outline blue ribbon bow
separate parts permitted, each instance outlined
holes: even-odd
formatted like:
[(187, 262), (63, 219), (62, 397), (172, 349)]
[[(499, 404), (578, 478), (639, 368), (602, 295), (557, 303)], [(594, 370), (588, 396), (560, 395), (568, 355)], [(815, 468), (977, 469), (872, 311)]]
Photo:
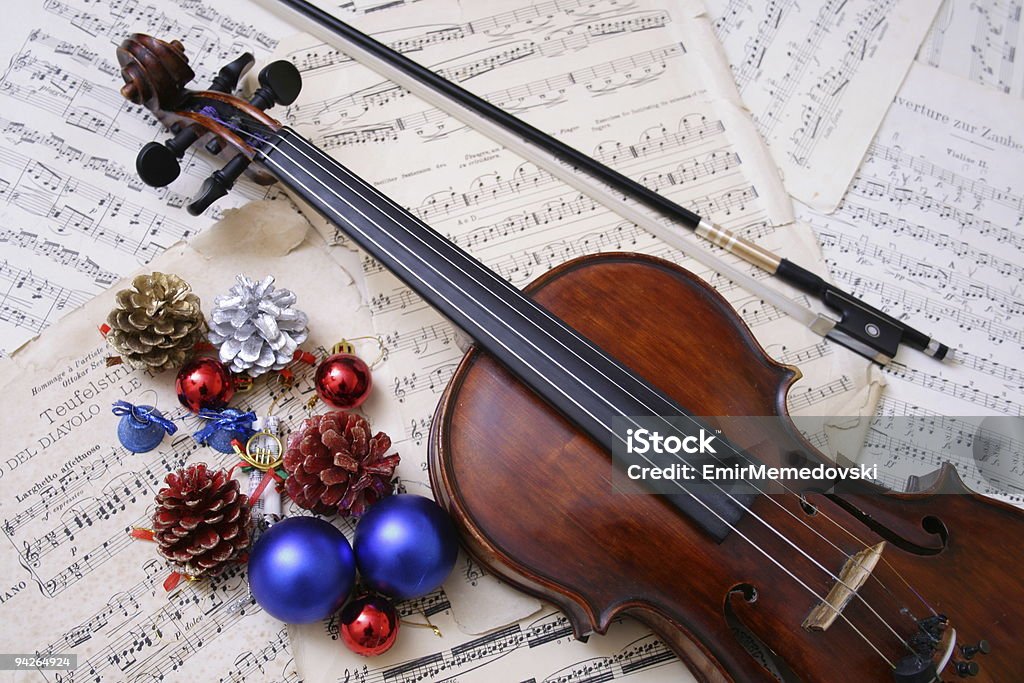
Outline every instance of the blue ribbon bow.
[(232, 432), (240, 432), (248, 437), (254, 433), (252, 425), (256, 418), (255, 412), (245, 412), (232, 408), (228, 408), (221, 411), (206, 409), (200, 410), (198, 416), (209, 421), (205, 426), (193, 435), (194, 439), (199, 443), (205, 445), (210, 438), (223, 429)]
[(178, 427), (170, 420), (164, 417), (155, 407), (149, 406), (136, 406), (128, 402), (122, 400), (118, 400), (113, 404), (112, 413), (117, 416), (129, 415), (135, 420), (143, 424), (155, 424), (164, 429), (167, 434), (172, 435), (177, 431)]

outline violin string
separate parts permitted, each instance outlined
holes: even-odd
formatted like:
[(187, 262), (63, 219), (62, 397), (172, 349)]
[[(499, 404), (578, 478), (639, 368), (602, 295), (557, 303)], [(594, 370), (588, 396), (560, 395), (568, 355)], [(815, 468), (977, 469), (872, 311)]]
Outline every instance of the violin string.
[[(721, 489), (719, 489), (735, 502), (742, 507), (748, 510), (753, 516), (761, 521), (765, 526), (771, 530), (783, 540), (793, 547), (806, 557), (806, 558), (819, 567), (823, 571), (830, 575), (834, 580), (850, 589), (850, 587), (848, 584), (839, 577), (833, 574), (816, 560), (809, 555), (800, 548), (795, 544), (788, 539), (784, 537), (781, 533), (762, 519), (751, 510), (745, 506), (744, 506), (729, 493)], [(875, 615), (889, 629), (898, 639), (902, 640), (898, 633), (886, 622), (884, 618), (879, 615), (875, 609), (861, 596), (858, 595), (858, 597)], [(816, 534), (831, 545), (837, 550), (841, 553), (844, 552), (828, 539), (824, 537), (818, 532), (801, 520), (794, 515), (787, 509), (780, 505), (775, 501), (773, 500), (776, 504), (788, 514), (789, 514), (803, 523), (807, 527)], [(417, 237), (421, 243), (430, 248), (436, 253), (450, 263), (463, 273), (466, 276), (472, 280), (472, 278), (470, 275), (453, 263), (442, 254), (441, 254), (427, 244), (421, 239)], [(372, 187), (368, 186), (365, 182), (361, 183), (368, 188), (367, 189), (373, 190), (377, 195), (386, 200), (393, 205), (395, 205), (388, 198), (375, 191)], [(318, 163), (307, 154), (304, 153), (302, 149), (295, 145), (292, 145), (296, 150), (301, 153), (305, 156), (311, 161)], [(648, 410), (652, 412), (649, 406), (647, 406), (641, 401), (627, 392), (627, 396), (628, 395), (637, 400)], [(624, 391), (627, 391), (622, 387), (620, 386), (612, 380), (613, 379), (605, 377), (617, 385), (618, 387)], [(293, 162), (296, 161), (287, 155), (284, 155)], [(321, 166), (322, 170), (323, 170), (329, 173), (331, 172), (327, 169), (326, 169)], [(891, 596), (891, 591), (886, 590)], [(592, 369), (599, 370), (595, 368), (591, 365)], [(345, 186), (349, 189), (352, 189), (347, 185)], [(337, 179), (341, 182), (344, 183), (341, 179)], [(760, 493), (764, 494), (764, 492), (759, 490)], [(367, 216), (363, 216), (369, 220), (370, 220)], [(567, 348), (570, 352), (573, 350)], [(503, 280), (502, 283), (507, 285)], [(493, 314), (493, 312), (489, 311), (488, 312)], [(585, 359), (580, 359), (586, 362)], [(612, 408), (611, 404), (608, 405)], [(562, 325), (562, 326), (564, 330), (564, 325)], [(359, 179), (356, 177), (357, 181)], [(439, 275), (441, 273), (436, 273)], [(590, 365), (589, 363), (586, 364)], [(395, 207), (400, 208), (401, 207)], [(575, 334), (572, 335), (575, 336)]]
[[(772, 498), (769, 499), (787, 514), (789, 515), (798, 521), (804, 524), (804, 526), (808, 528), (820, 538), (835, 549), (841, 554), (850, 559), (850, 555), (837, 546), (834, 542), (829, 539), (812, 527), (811, 527), (804, 521), (796, 515), (776, 501)], [(860, 539), (851, 532), (843, 527), (822, 512), (822, 516), (826, 517), (830, 521), (839, 528), (861, 543), (865, 548), (868, 545), (861, 539)], [(871, 575), (874, 579), (893, 599), (895, 601), (897, 600), (895, 595), (893, 593), (877, 575), (877, 573), (872, 573)], [(817, 561), (811, 558), (804, 553), (804, 554), (816, 564), (818, 564), (819, 568), (820, 568), (828, 573), (835, 579), (840, 583), (849, 588), (847, 584), (838, 577), (833, 574), (820, 565)], [(899, 637), (895, 632), (877, 613), (870, 604), (867, 603), (862, 597), (858, 595), (858, 598), (867, 605), (869, 609), (876, 614), (877, 617), (885, 623), (889, 630)], [(397, 207), (391, 199), (383, 195), (378, 192), (376, 192), (375, 188), (368, 186), (364, 181), (363, 185), (372, 190), (379, 196), (386, 201), (390, 203), (397, 208), (401, 209), (401, 207)], [(547, 316), (547, 312), (540, 309), (542, 313), (561, 327), (572, 334), (572, 331), (568, 330), (559, 320), (548, 315)], [(303, 151), (296, 146), (295, 147), (297, 151), (301, 152)], [(915, 594), (923, 601), (923, 598), (919, 597), (921, 596), (914, 591)], [(886, 564), (892, 568), (890, 563), (886, 560)], [(508, 285), (502, 279), (502, 284)], [(765, 493), (759, 489), (758, 490), (761, 494)], [(466, 275), (468, 276), (468, 273), (465, 273), (465, 271), (461, 271)], [(911, 612), (911, 617), (916, 618)], [(907, 583), (905, 579), (903, 579), (903, 583)], [(792, 491), (789, 492), (797, 495)], [(303, 154), (309, 158), (307, 154)], [(647, 407), (649, 411), (650, 407), (644, 406)], [(907, 584), (909, 589), (911, 587)], [(575, 336), (574, 332), (572, 336)], [(619, 388), (622, 389), (621, 385)], [(907, 612), (910, 612), (908, 609)], [(786, 487), (788, 491), (788, 487)]]
[[(920, 602), (933, 615), (939, 615), (934, 608), (909, 582), (904, 576), (883, 554), (880, 559)], [(823, 512), (816, 511), (827, 521), (865, 547), (870, 547), (867, 543), (853, 532)], [(900, 601), (890, 588), (873, 571), (871, 575), (886, 592), (892, 597), (893, 601), (899, 603)], [(907, 606), (906, 608), (912, 619), (917, 620), (916, 615)], [(825, 540), (831, 543), (826, 536)]]
[[(909, 644), (884, 617), (882, 617), (870, 602), (838, 575), (826, 567), (797, 544), (784, 536), (779, 530), (744, 505), (729, 492), (715, 484), (717, 489), (742, 508), (746, 509), (759, 522), (834, 580), (848, 589), (909, 651), (914, 652)], [(557, 339), (553, 338), (563, 348), (614, 384), (628, 396), (636, 401), (653, 415), (657, 416), (668, 426), (673, 427), (663, 415), (646, 404), (643, 399), (635, 395), (577, 353), (574, 349)], [(833, 542), (811, 526), (801, 517), (791, 511), (755, 484), (749, 483), (755, 490), (799, 523), (830, 545), (848, 560), (852, 557)], [(534, 310), (538, 311), (572, 337), (574, 341), (582, 345), (586, 345), (606, 361), (614, 362), (601, 350), (541, 307), (535, 307)], [(480, 280), (475, 279), (472, 275), (413, 232), (405, 230), (405, 232), (450, 264), (471, 281), (482, 285)], [(354, 180), (383, 201), (402, 212), (406, 211), (392, 200), (355, 174), (351, 174)], [(308, 155), (297, 145), (284, 138), (280, 138), (282, 142), (287, 143), (298, 152), (348, 189), (352, 188), (317, 161)], [(498, 283), (507, 291), (518, 298), (522, 293), (502, 278), (492, 277), (493, 282)], [(519, 314), (526, 322), (534, 324), (525, 314), (503, 299), (499, 299), (511, 310)], [(475, 266), (485, 277), (494, 274), (477, 261), (470, 260), (471, 265)], [(898, 605), (899, 603), (893, 593), (876, 576), (876, 580)], [(754, 464), (752, 459), (727, 444), (736, 455), (743, 458), (749, 463)], [(493, 312), (488, 310), (495, 319), (503, 322), (510, 331), (516, 334), (516, 330), (503, 321)], [(780, 482), (787, 491), (798, 498), (803, 498), (797, 493)], [(665, 401), (665, 406), (675, 413), (678, 407)], [(617, 408), (604, 397), (600, 397), (614, 412)], [(329, 160), (323, 153), (310, 143), (309, 147)], [(523, 335), (519, 335), (536, 349), (542, 352), (540, 348), (533, 344)], [(726, 464), (722, 458), (714, 456), (719, 463)], [(676, 460), (682, 463), (686, 463), (678, 454)], [(296, 139), (303, 140), (300, 136), (295, 135)], [(697, 426), (696, 419), (690, 418)], [(653, 394), (656, 398), (661, 399), (657, 394)], [(442, 276), (435, 269), (435, 274)], [(623, 413), (622, 417), (630, 418)], [(287, 157), (294, 163), (294, 159)], [(861, 541), (864, 546), (869, 546)], [(367, 220), (371, 219), (364, 215)], [(555, 361), (549, 356), (550, 360)]]
[[(841, 611), (830, 604), (813, 589), (769, 553), (758, 545), (725, 519), (711, 507), (694, 494), (681, 485), (677, 483), (678, 487), (706, 509), (734, 532), (806, 590), (822, 604), (826, 605), (836, 613), (838, 617), (848, 624), (854, 631), (879, 657), (883, 659), (890, 668), (895, 667), (892, 663), (871, 640), (866, 637), (861, 630), (854, 625)], [(310, 191), (308, 187), (294, 176), (287, 169), (265, 155), (262, 160), (267, 165), (277, 166), (278, 171), (286, 175), (294, 182), (308, 192)], [(571, 396), (562, 390), (553, 383), (549, 382), (551, 386), (589, 415), (598, 423), (602, 424), (600, 420), (587, 411), (584, 407), (579, 405)], [(529, 364), (499, 339), (493, 335), (488, 335), (498, 344), (529, 368)], [(358, 230), (357, 226), (347, 221), (342, 214), (332, 207), (328, 206), (338, 217), (354, 229)], [(370, 236), (363, 232), (363, 236), (372, 242), (385, 253), (393, 257), (388, 251), (384, 249)], [(296, 162), (279, 148), (271, 143), (266, 143), (294, 163)], [(456, 310), (465, 315), (459, 308), (442, 294), (437, 294)], [(759, 518), (749, 507), (739, 504), (754, 517)], [(349, 203), (350, 208), (359, 213), (373, 224), (372, 219), (368, 218)], [(429, 287), (428, 283), (411, 271), (408, 271), (425, 285)], [(646, 458), (642, 458), (652, 466), (656, 464)], [(318, 180), (324, 187), (333, 192), (329, 186)], [(344, 185), (344, 181), (338, 178), (334, 178)], [(339, 199), (348, 203), (345, 199), (337, 195)], [(796, 545), (784, 538), (791, 545)], [(410, 250), (410, 254), (416, 255)], [(420, 259), (426, 266), (426, 262)], [(449, 284), (455, 284), (449, 280)], [(771, 527), (765, 522), (766, 526)]]
[[(852, 558), (852, 554), (847, 552), (841, 548), (832, 540), (810, 525), (801, 517), (754, 485), (758, 492), (767, 497), (774, 504), (795, 520), (802, 524), (848, 560)], [(537, 311), (568, 334), (572, 336), (574, 341), (587, 347), (607, 360), (611, 360), (600, 348), (595, 346), (587, 339), (579, 335), (559, 318), (551, 315), (546, 309), (538, 306)], [(822, 510), (817, 509), (817, 514), (853, 539), (865, 549), (870, 548), (870, 544), (848, 529)], [(894, 566), (883, 556), (882, 560), (920, 601), (928, 609), (934, 614), (936, 613), (929, 603), (910, 584)], [(406, 209), (396, 204), (392, 199), (361, 179), (357, 174), (352, 175), (363, 186), (384, 201), (399, 211), (405, 212)], [(874, 571), (870, 576), (875, 581), (890, 595), (894, 602), (900, 603), (899, 599)], [(495, 278), (495, 281), (515, 295), (522, 294), (503, 278)], [(603, 375), (621, 389), (634, 398), (653, 414), (661, 415), (652, 409), (615, 382), (613, 378)], [(788, 493), (802, 499), (804, 498), (799, 493), (780, 481), (779, 485)], [(750, 464), (756, 463), (744, 453), (736, 453)], [(577, 354), (578, 358), (595, 370), (599, 372), (601, 371)], [(446, 258), (451, 265), (459, 269), (463, 274), (472, 279), (470, 275)], [(293, 144), (294, 148), (312, 161), (316, 162), (306, 154), (297, 146)], [(275, 132), (263, 125), (264, 132)], [(686, 463), (683, 459), (677, 456), (677, 462)], [(322, 154), (322, 151), (311, 145), (309, 146)], [(675, 410), (674, 406), (666, 404), (671, 410)], [(916, 620), (916, 616), (908, 609), (912, 617)], [(321, 165), (318, 164), (324, 171), (331, 173)], [(568, 350), (573, 351), (563, 344), (562, 346)], [(483, 269), (482, 265), (474, 262), (474, 265), (479, 265)], [(262, 124), (256, 124), (257, 128)], [(419, 240), (426, 246), (430, 246)], [(654, 395), (660, 400), (660, 396)], [(721, 459), (715, 458), (721, 463)], [(834, 575), (835, 579), (840, 580)]]
[[(763, 549), (756, 544), (723, 518), (715, 511), (679, 483), (675, 482), (676, 486), (692, 497), (736, 533), (753, 546), (792, 578), (799, 583), (813, 595), (824, 604), (829, 604), (824, 600), (811, 588)], [(838, 582), (849, 587), (845, 582), (833, 574), (816, 560), (809, 555), (801, 548), (791, 540), (787, 538), (770, 524), (747, 506), (739, 501), (727, 491), (715, 484), (716, 488), (735, 502), (774, 533), (785, 542), (799, 552)], [(291, 147), (311, 161), (316, 164), (329, 175), (348, 189), (353, 190), (344, 180), (336, 176), (328, 169), (307, 154), (299, 147), (289, 140), (282, 137), (280, 140), (285, 143), (290, 143)], [(310, 174), (311, 177), (324, 187), (334, 194), (342, 201), (349, 205), (349, 207), (361, 215), (372, 224), (382, 230), (384, 229), (372, 219), (364, 214), (342, 197), (325, 183), (321, 180)], [(871, 641), (866, 638), (863, 633), (852, 624), (841, 611), (829, 605), (832, 609), (858, 633), (875, 651), (880, 656), (892, 667), (892, 664)], [(263, 153), (263, 162), (275, 165), (295, 182), (304, 188), (307, 192), (310, 191), (308, 187), (289, 172), (284, 167), (270, 159)], [(457, 283), (453, 282), (444, 276), (434, 268), (420, 256), (411, 250), (408, 252), (419, 260), (457, 290), (465, 294), (458, 286)], [(554, 384), (549, 382), (552, 386), (586, 413), (593, 419), (607, 428), (599, 419), (588, 411), (571, 397)], [(906, 644), (896, 631), (875, 611), (873, 607), (864, 600), (863, 597), (858, 595), (860, 599), (876, 616), (902, 642)], [(493, 316), (495, 320), (502, 322), (515, 334), (521, 337), (525, 341), (546, 356), (543, 351), (531, 342), (524, 336), (509, 326), (490, 310), (485, 308), (485, 310)], [(502, 346), (515, 357), (529, 367), (529, 364), (510, 348), (493, 335), (489, 335), (496, 342)], [(266, 140), (261, 140), (266, 144), (279, 152), (286, 158), (294, 164), (297, 164), (296, 160), (286, 153), (278, 146)], [(422, 244), (436, 253), (442, 258), (451, 262), (442, 254), (425, 242), (421, 238), (410, 231), (406, 230), (408, 234), (416, 239)], [(329, 209), (338, 215), (340, 219), (347, 223), (356, 230), (359, 228), (350, 222), (339, 212), (334, 207), (328, 206)], [(370, 240), (385, 253), (394, 258), (394, 256), (385, 249), (371, 237), (364, 232), (360, 230), (365, 237)], [(651, 410), (644, 402), (620, 386), (620, 388), (646, 408)], [(364, 182), (362, 184), (378, 196), (390, 202), (389, 200)], [(447, 303), (464, 315), (466, 314), (441, 294), (438, 293)], [(472, 281), (477, 282), (471, 275), (460, 268), (455, 263), (451, 264), (464, 273), (463, 274)], [(418, 279), (425, 285), (429, 287), (429, 284), (415, 273), (411, 271), (409, 272)], [(616, 410), (615, 406), (602, 397), (601, 398), (614, 410)], [(320, 151), (310, 144), (311, 149), (320, 154), (324, 154)], [(510, 308), (524, 317), (523, 313), (509, 306)], [(574, 351), (563, 344), (566, 349), (575, 355)], [(642, 458), (650, 464), (654, 466), (654, 463), (646, 458)], [(563, 367), (562, 370), (571, 376), (574, 376)], [(558, 364), (555, 360), (547, 356), (553, 363)], [(590, 365), (586, 360), (581, 358), (586, 364)], [(614, 383), (614, 379), (605, 377)], [(268, 129), (263, 132), (273, 132)], [(622, 416), (633, 421), (628, 416)], [(608, 430), (613, 434), (615, 434), (613, 430)], [(527, 318), (525, 319), (529, 322), (533, 322)], [(598, 368), (593, 368), (599, 372)], [(634, 420), (632, 424), (637, 424)], [(621, 440), (621, 436), (616, 435)], [(353, 175), (354, 178), (359, 179)]]
[[(842, 556), (848, 560), (852, 559), (852, 555), (841, 548), (833, 541), (809, 524), (799, 514), (795, 513), (762, 490), (755, 485), (751, 484), (760, 494), (764, 495), (782, 511), (801, 524), (834, 549)], [(574, 341), (586, 346), (606, 360), (610, 360), (604, 351), (595, 346), (587, 339), (579, 336), (576, 331), (568, 327), (558, 318), (553, 316), (543, 308), (536, 308), (539, 313), (573, 337)], [(819, 514), (833, 525), (848, 535), (866, 549), (870, 547), (868, 543), (840, 524), (825, 512), (818, 510)], [(404, 208), (399, 206), (389, 197), (353, 174), (354, 178), (362, 185), (381, 199), (396, 209), (405, 212)], [(923, 598), (889, 562), (883, 557), (885, 564), (898, 575), (900, 579), (927, 608), (934, 613), (934, 610)], [(881, 579), (875, 571), (869, 575), (898, 605), (902, 602), (892, 591)], [(637, 401), (653, 414), (661, 415), (648, 406), (640, 399), (632, 394), (613, 379), (601, 373), (606, 378)], [(805, 554), (805, 556), (829, 574), (836, 581), (849, 588), (848, 584), (816, 561)], [(857, 593), (858, 598), (898, 637), (897, 632)], [(515, 295), (521, 294), (509, 283), (499, 277), (493, 280)], [(779, 482), (780, 486), (788, 493), (802, 500), (802, 496), (783, 482)], [(432, 248), (432, 250), (471, 279), (471, 275)], [(745, 454), (734, 450), (737, 454), (753, 465), (754, 461)], [(575, 355), (597, 372), (602, 372), (576, 353)], [(294, 148), (312, 161), (316, 162), (306, 154), (297, 146), (293, 144)], [(673, 405), (666, 403), (667, 407), (674, 412), (677, 408)], [(912, 611), (906, 608), (912, 619), (917, 619)], [(473, 262), (480, 270), (484, 270), (481, 264)], [(677, 456), (677, 461), (685, 464), (684, 460)], [(572, 352), (573, 350), (563, 344), (562, 347)], [(326, 172), (330, 174), (329, 170), (318, 164)], [(419, 241), (430, 248), (421, 238)], [(716, 458), (719, 462), (725, 464), (722, 459)], [(655, 394), (655, 398), (663, 398)]]

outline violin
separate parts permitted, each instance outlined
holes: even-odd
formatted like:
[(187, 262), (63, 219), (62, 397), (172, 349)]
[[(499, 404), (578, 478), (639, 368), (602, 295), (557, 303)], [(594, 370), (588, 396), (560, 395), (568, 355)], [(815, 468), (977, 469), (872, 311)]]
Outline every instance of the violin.
[(232, 158), (206, 182), (189, 210), (198, 214), (226, 192), (247, 168), (265, 183), (275, 179), (323, 215), (474, 340), (438, 405), (430, 430), (429, 467), (434, 494), (455, 519), (467, 549), (488, 569), (520, 589), (551, 601), (566, 613), (577, 637), (606, 632), (616, 615), (628, 614), (651, 626), (703, 682), (866, 682), (929, 683), (970, 677), (993, 683), (1022, 680), (1024, 587), (1017, 565), (1024, 556), (1024, 516), (1019, 509), (968, 491), (951, 466), (943, 466), (923, 493), (898, 494), (861, 480), (836, 489), (814, 482), (788, 482), (780, 492), (680, 485), (667, 493), (649, 494), (637, 482), (614, 480), (611, 452), (637, 416), (655, 416), (680, 440), (714, 426), (712, 416), (771, 416), (778, 419), (721, 436), (719, 451), (738, 462), (776, 466), (829, 463), (790, 423), (784, 402), (800, 371), (771, 360), (726, 301), (697, 276), (664, 260), (638, 254), (610, 253), (570, 260), (519, 291), (263, 109), (293, 102), (302, 86), (297, 69), (277, 61), (260, 71), (260, 87), (248, 101), (231, 93), (254, 59), (246, 54), (223, 68), (206, 91), (186, 88), (193, 75), (181, 44), (135, 34), (117, 48), (127, 98), (150, 109), (175, 134), (171, 141), (144, 146), (136, 165), (146, 183), (165, 186), (178, 175), (177, 160), (190, 145), (204, 138), (210, 150)]

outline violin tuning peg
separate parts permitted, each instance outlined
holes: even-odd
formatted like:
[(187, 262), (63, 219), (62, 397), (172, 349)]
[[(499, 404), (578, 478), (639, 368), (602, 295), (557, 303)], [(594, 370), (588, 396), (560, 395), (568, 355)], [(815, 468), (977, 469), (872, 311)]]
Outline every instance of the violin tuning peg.
[(209, 89), (215, 91), (225, 93), (231, 93), (238, 87), (238, 83), (254, 64), (256, 58), (250, 53), (246, 52), (238, 58), (221, 68), (217, 75), (212, 82)]
[(136, 167), (141, 179), (148, 185), (155, 187), (163, 187), (174, 181), (180, 173), (180, 165), (178, 161), (189, 147), (200, 137), (192, 127), (180, 128), (174, 137), (162, 144), (155, 142), (147, 143), (140, 151), (136, 160)]
[(187, 207), (188, 212), (194, 216), (200, 215), (211, 205), (221, 197), (225, 196), (250, 163), (250, 160), (243, 155), (239, 154), (232, 159), (221, 169), (214, 172), (203, 184), (197, 197)]
[(261, 109), (268, 109), (276, 104), (289, 105), (296, 100), (301, 89), (301, 75), (297, 68), (290, 61), (280, 60), (269, 64), (262, 69), (259, 74), (260, 87), (249, 102)]
[(148, 142), (140, 151), (136, 160), (136, 169), (143, 182), (152, 187), (164, 187), (174, 181), (180, 175), (180, 165), (174, 153), (163, 144), (155, 142)]
[(182, 129), (169, 140), (164, 143), (165, 147), (171, 151), (176, 157), (180, 159), (191, 145), (199, 139), (199, 135), (192, 127), (182, 128)]

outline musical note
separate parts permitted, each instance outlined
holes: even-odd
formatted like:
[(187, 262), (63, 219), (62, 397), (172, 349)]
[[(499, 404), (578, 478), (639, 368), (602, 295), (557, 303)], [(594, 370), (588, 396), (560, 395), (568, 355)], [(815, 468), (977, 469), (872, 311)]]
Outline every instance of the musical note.
[(811, 4), (790, 0), (771, 0), (759, 4), (744, 0), (711, 0), (707, 5), (734, 72), (743, 99), (783, 171), (791, 195), (826, 213), (837, 205), (892, 98), (896, 92), (939, 5), (939, 0), (831, 0)]
[[(882, 482), (901, 490), (916, 486), (944, 462), (954, 462), (961, 476), (974, 490), (1019, 499), (1022, 478), (982, 476), (965, 441), (977, 431), (963, 416), (984, 415), (1024, 416), (1024, 378), (1018, 361), (1024, 349), (1024, 302), (1020, 288), (1024, 245), (1018, 228), (1024, 216), (1024, 191), (1016, 171), (1024, 159), (1020, 146), (994, 146), (982, 140), (1003, 130), (1013, 130), (1024, 113), (1024, 105), (1002, 93), (922, 65), (914, 65), (836, 213), (828, 216), (806, 210), (801, 217), (816, 229), (833, 278), (889, 313), (923, 329), (938, 329), (955, 350), (951, 362), (931, 363), (900, 357), (884, 370), (888, 386), (872, 433), (861, 456), (883, 463)], [(898, 439), (878, 421), (891, 416), (916, 420), (941, 436), (936, 444), (917, 438)], [(941, 94), (954, 86), (964, 99), (949, 100)]]
[[(230, 11), (200, 2), (163, 12), (105, 2), (34, 0), (7, 31), (14, 54), (5, 55), (9, 67), (0, 80), (0, 95), (4, 115), (0, 119), (0, 198), (5, 224), (0, 236), (9, 262), (51, 285), (39, 298), (8, 292), (0, 303), (0, 350), (10, 351), (175, 242), (189, 238), (211, 224), (225, 208), (268, 195), (268, 191), (245, 179), (238, 184), (240, 191), (203, 217), (185, 222), (178, 210), (185, 198), (175, 191), (145, 187), (137, 177), (134, 158), (140, 147), (161, 134), (139, 106), (127, 103), (118, 93), (122, 81), (111, 47), (132, 31), (176, 32), (183, 37), (198, 35), (194, 31), (214, 29), (209, 36), (190, 45), (190, 61), (200, 83), (208, 81), (242, 39), (247, 48), (266, 55), (277, 43), (269, 34), (230, 17)], [(183, 176), (197, 183), (212, 170), (191, 151), (182, 161)]]
[[(563, 15), (568, 20), (575, 19), (574, 13), (582, 3), (569, 0), (539, 3), (519, 8), (513, 13), (503, 13), (441, 28), (433, 28), (425, 33), (387, 42), (390, 48), (403, 53), (417, 52), (436, 44), (458, 40), (472, 34), (486, 34), (500, 38), (516, 35), (512, 24), (529, 22), (531, 15), (537, 18), (544, 17), (550, 21), (555, 15)], [(589, 39), (630, 31), (640, 31), (665, 26), (671, 19), (667, 12), (649, 11), (622, 13), (614, 7), (602, 8), (591, 4), (590, 22), (572, 28), (552, 27), (543, 37), (542, 48), (548, 55), (555, 51), (583, 47), (590, 44)], [(325, 45), (317, 45), (288, 53), (287, 57), (302, 71), (335, 70), (353, 64), (349, 57)], [(571, 37), (563, 37), (553, 40), (561, 32), (570, 33)]]
[(1020, 0), (976, 0), (967, 4), (944, 0), (932, 27), (919, 50), (918, 59), (930, 65), (961, 76), (1019, 98), (1024, 96), (1018, 57), (1024, 50), (1024, 33), (1021, 29), (1022, 10), (1024, 3)]
[[(426, 140), (439, 140), (464, 127), (451, 119), (444, 113), (435, 109), (405, 115), (398, 119), (363, 123), (353, 126), (348, 123), (370, 112), (369, 103), (381, 107), (393, 101), (400, 91), (394, 84), (376, 87), (395, 94), (391, 96), (376, 96), (369, 100), (367, 96), (350, 95), (290, 108), (289, 123), (297, 126), (308, 125), (310, 138), (326, 149), (362, 143), (397, 140), (402, 130)], [(596, 65), (488, 93), (483, 98), (510, 111), (519, 112), (536, 107), (552, 107), (564, 102), (573, 88), (605, 93), (655, 79), (664, 71), (665, 61), (686, 54), (682, 45), (669, 45)], [(637, 77), (621, 75), (635, 73)]]
[[(340, 676), (336, 672), (333, 678), (340, 681), (387, 683), (410, 683), (439, 680), (485, 680), (474, 676), (500, 665), (506, 671), (535, 671), (538, 675), (531, 679), (518, 675), (516, 680), (540, 680), (565, 682), (596, 680), (608, 681), (626, 678), (655, 681), (688, 680), (687, 675), (667, 645), (653, 635), (645, 634), (636, 623), (617, 618), (600, 655), (587, 656), (583, 645), (573, 641), (572, 629), (567, 619), (559, 613), (546, 612), (540, 616), (475, 637), (459, 634), (458, 643), (418, 657), (403, 659), (387, 654), (374, 660), (372, 666), (347, 668)], [(453, 624), (449, 614), (440, 613), (430, 618), (445, 634)], [(559, 658), (555, 652), (567, 653)]]

